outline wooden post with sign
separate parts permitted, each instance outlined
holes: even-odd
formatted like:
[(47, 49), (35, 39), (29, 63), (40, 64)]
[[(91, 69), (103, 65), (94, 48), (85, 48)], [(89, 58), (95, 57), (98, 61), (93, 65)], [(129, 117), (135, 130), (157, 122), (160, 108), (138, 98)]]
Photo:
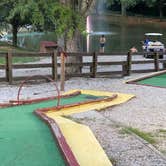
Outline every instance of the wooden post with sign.
[(155, 71), (159, 71), (159, 55), (156, 51), (154, 57), (154, 65)]
[(8, 84), (12, 84), (12, 55), (11, 51), (9, 51), (6, 56), (6, 81), (10, 83)]
[(132, 55), (130, 51), (127, 53), (127, 74), (125, 75), (130, 76), (131, 72), (131, 68), (132, 60)]
[(92, 65), (92, 70), (91, 68), (92, 72), (92, 78), (95, 78), (97, 74), (97, 65), (98, 61), (97, 63), (98, 58), (97, 60), (97, 55), (95, 51), (92, 55), (93, 60)]
[(57, 69), (58, 65), (57, 64), (57, 50), (54, 49), (54, 51), (52, 57), (52, 76), (53, 80), (57, 81), (57, 76), (58, 78), (57, 74), (58, 76)]
[(60, 81), (60, 90), (63, 91), (64, 91), (65, 81), (65, 56), (63, 52), (60, 53), (61, 61), (61, 68)]

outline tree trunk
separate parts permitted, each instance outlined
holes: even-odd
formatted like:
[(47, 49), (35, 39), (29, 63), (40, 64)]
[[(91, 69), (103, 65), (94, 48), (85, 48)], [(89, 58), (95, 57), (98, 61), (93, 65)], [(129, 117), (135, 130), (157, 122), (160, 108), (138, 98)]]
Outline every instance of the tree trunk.
[(122, 16), (126, 16), (126, 3), (125, 2), (121, 2), (121, 14)]
[(161, 21), (163, 18), (163, 1), (161, 0), (159, 2), (159, 15)]
[(16, 25), (12, 25), (12, 29), (13, 39), (12, 38), (13, 42), (13, 46), (17, 46), (17, 40), (18, 26)]
[[(65, 51), (70, 52), (77, 52), (77, 53), (81, 51), (81, 36), (80, 36), (81, 34), (77, 31), (76, 31), (72, 39), (68, 40), (67, 43), (67, 50)], [(71, 66), (67, 68), (66, 69), (66, 73), (80, 73), (81, 71), (81, 69), (78, 65), (78, 67), (74, 65), (72, 66)], [(67, 57), (66, 62), (75, 63), (83, 62), (82, 61), (82, 57), (73, 56), (71, 57)]]
[[(86, 17), (88, 11), (92, 5), (92, 4), (94, 0), (64, 0), (60, 0), (60, 2), (62, 2), (69, 6), (73, 11), (74, 12), (79, 12), (81, 15)], [(63, 37), (64, 37), (64, 50), (67, 52), (80, 52), (81, 44), (81, 35), (77, 28), (79, 27), (75, 27), (75, 32), (72, 39), (68, 39), (65, 34)], [(74, 65), (73, 65), (70, 67), (66, 68), (66, 73), (80, 73), (81, 71), (81, 67), (78, 67)], [(67, 57), (66, 62), (75, 63), (83, 62), (82, 61), (82, 57), (74, 56), (70, 57)]]

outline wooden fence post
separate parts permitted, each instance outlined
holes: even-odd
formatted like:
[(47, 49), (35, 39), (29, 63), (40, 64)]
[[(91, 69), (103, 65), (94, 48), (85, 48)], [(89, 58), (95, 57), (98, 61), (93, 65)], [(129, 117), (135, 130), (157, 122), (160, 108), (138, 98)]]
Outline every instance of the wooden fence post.
[(129, 75), (127, 73), (128, 66), (127, 68), (127, 63), (125, 61), (122, 65), (122, 77)]
[(154, 59), (154, 65), (155, 71), (159, 71), (159, 56), (157, 52), (155, 52)]
[(95, 78), (97, 73), (97, 55), (95, 51), (92, 56), (93, 56), (92, 59), (93, 57), (92, 61), (93, 59), (92, 64), (92, 78)]
[(132, 55), (130, 51), (127, 53), (127, 71), (126, 75), (129, 76), (131, 74), (131, 70), (132, 60)]
[(58, 66), (57, 63), (57, 52), (58, 54), (57, 50), (54, 49), (52, 56), (52, 76), (53, 80), (57, 81), (58, 77), (57, 79), (58, 76), (56, 75), (58, 75), (57, 70)]
[(6, 56), (6, 81), (10, 83), (8, 84), (12, 84), (12, 54), (9, 50)]
[(64, 91), (65, 81), (65, 56), (63, 52), (62, 51), (60, 55), (61, 59), (61, 68), (60, 81), (60, 90), (63, 91)]

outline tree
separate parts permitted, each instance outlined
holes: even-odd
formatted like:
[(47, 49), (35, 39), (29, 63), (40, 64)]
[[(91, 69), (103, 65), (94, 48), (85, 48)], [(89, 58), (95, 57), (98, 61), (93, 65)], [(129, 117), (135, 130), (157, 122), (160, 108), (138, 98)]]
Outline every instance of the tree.
[(95, 1), (93, 0), (61, 0), (61, 5), (59, 6), (55, 6), (54, 10), (54, 14), (55, 12), (56, 14), (55, 20), (58, 17), (62, 17), (60, 18), (59, 18), (59, 22), (55, 21), (56, 26), (55, 31), (57, 32), (58, 30), (58, 34), (62, 35), (64, 39), (64, 49), (70, 51), (78, 51), (80, 46), (79, 47), (80, 34), (85, 28), (86, 22), (85, 22), (87, 14), (87, 13), (92, 5), (92, 3)]
[(67, 48), (66, 45), (67, 41), (75, 36), (75, 34), (81, 30), (85, 24), (84, 19), (86, 16), (87, 11), (88, 11), (92, 4), (93, 0), (1, 0), (0, 5), (0, 15), (1, 22), (5, 22), (6, 23), (11, 24), (12, 28), (13, 38), (13, 45), (17, 46), (17, 34), (20, 27), (28, 25), (33, 25), (34, 28), (41, 31), (48, 30), (55, 31), (59, 36), (63, 35), (65, 39), (65, 49)]
[(49, 16), (51, 15), (51, 10), (54, 3), (55, 3), (54, 0), (46, 0), (48, 1), (42, 0), (37, 0), (39, 1), (31, 0), (1, 0), (0, 5), (0, 7), (1, 21), (10, 24), (12, 27), (13, 41), (13, 45), (16, 46), (17, 46), (17, 35), (19, 28), (28, 25), (33, 25), (36, 29), (41, 30), (47, 29), (51, 28), (51, 21)]
[(126, 12), (127, 8), (132, 7), (130, 6), (134, 6), (140, 1), (142, 0), (106, 0), (111, 4), (112, 4), (116, 1), (120, 3), (121, 5), (121, 14), (124, 16), (126, 16)]
[(121, 14), (124, 16), (126, 16), (126, 9), (132, 6), (134, 6), (140, 1), (138, 0), (120, 0), (121, 6)]
[[(88, 13), (88, 12), (92, 6), (93, 2), (96, 2), (93, 0), (61, 0), (61, 6), (57, 7), (57, 5), (54, 10), (54, 13), (56, 13), (56, 18), (61, 15), (63, 15), (63, 19), (59, 19), (59, 22), (55, 22), (56, 26), (55, 29), (56, 33), (58, 31), (61, 33), (57, 33), (62, 36), (64, 40), (64, 49), (65, 51), (76, 52), (80, 51), (81, 43), (81, 32), (85, 29), (86, 21), (86, 17)], [(80, 72), (80, 68), (78, 67), (72, 66), (66, 70), (69, 73)], [(67, 60), (69, 62), (81, 62), (81, 58), (79, 57), (68, 57)]]
[(159, 16), (161, 20), (163, 17), (163, 10), (164, 6), (166, 3), (166, 1), (164, 0), (145, 0), (147, 1), (144, 0), (142, 1), (145, 1), (148, 6), (150, 7), (157, 6), (157, 7), (159, 11)]

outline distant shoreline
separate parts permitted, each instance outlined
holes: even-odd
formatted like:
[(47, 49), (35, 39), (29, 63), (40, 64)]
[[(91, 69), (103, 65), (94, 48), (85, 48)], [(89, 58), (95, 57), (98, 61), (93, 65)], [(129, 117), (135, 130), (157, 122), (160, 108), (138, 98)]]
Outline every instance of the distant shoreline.
[(91, 15), (91, 16), (94, 20), (96, 16), (97, 19), (110, 19), (110, 22), (114, 24), (129, 25), (143, 25), (159, 27), (166, 27), (166, 21), (165, 19), (161, 20), (158, 18), (151, 18), (140, 16), (123, 16), (119, 14), (104, 14), (94, 15), (95, 14)]

